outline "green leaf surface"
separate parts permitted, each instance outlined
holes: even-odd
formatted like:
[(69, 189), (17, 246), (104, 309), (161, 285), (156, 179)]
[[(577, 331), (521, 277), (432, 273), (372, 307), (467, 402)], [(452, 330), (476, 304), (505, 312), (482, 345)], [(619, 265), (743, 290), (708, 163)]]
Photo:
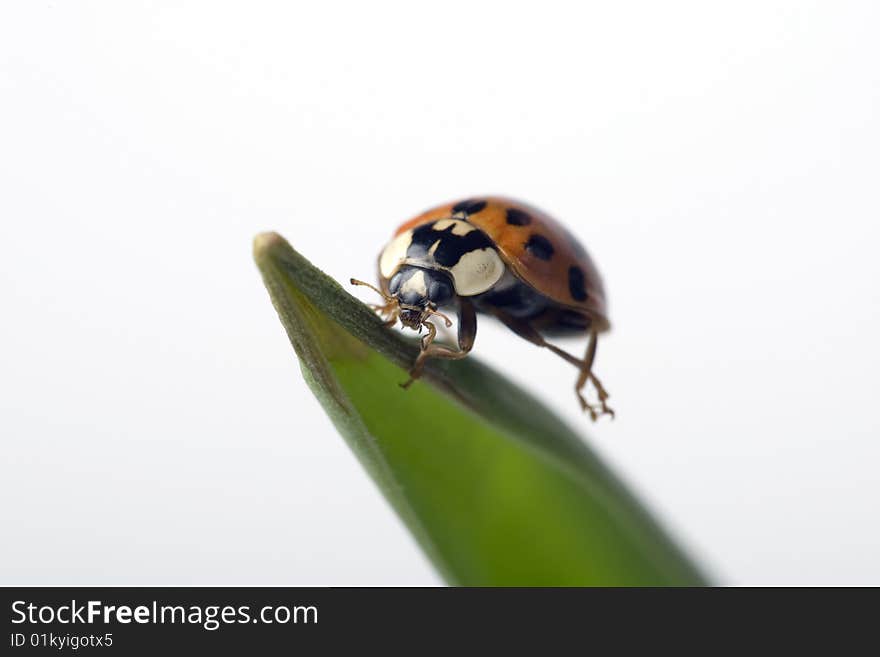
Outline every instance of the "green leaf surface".
[(458, 585), (702, 585), (705, 578), (628, 491), (598, 459), (581, 438), (539, 401), (472, 356), (460, 361), (430, 361), (422, 378), (406, 391), (399, 386), (419, 351), (416, 343), (385, 327), (371, 310), (301, 256), (279, 235), (267, 232), (255, 238), (254, 255), (274, 305), (299, 358), (303, 375), (330, 418), (447, 582)]

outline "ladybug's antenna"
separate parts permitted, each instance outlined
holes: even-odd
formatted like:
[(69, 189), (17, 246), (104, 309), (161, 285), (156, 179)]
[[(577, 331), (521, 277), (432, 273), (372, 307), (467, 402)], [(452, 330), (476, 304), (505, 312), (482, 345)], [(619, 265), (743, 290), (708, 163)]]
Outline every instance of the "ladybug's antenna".
[(447, 328), (452, 327), (452, 322), (448, 316), (440, 312), (435, 309), (429, 308), (425, 308), (426, 312), (430, 315), (436, 315), (444, 320)]
[(388, 295), (378, 288), (371, 284), (366, 282), (361, 281), (357, 279), (351, 278), (350, 281), (351, 284), (357, 286), (363, 286), (367, 287), (371, 289), (381, 296), (388, 302), (397, 301), (394, 297)]
[(381, 314), (385, 320), (385, 325), (389, 327), (394, 326), (401, 313), (401, 307), (398, 299), (385, 293), (376, 287), (370, 284), (351, 277), (350, 282), (353, 285), (368, 287), (380, 295), (387, 302), (383, 305), (376, 305), (370, 304), (370, 307)]

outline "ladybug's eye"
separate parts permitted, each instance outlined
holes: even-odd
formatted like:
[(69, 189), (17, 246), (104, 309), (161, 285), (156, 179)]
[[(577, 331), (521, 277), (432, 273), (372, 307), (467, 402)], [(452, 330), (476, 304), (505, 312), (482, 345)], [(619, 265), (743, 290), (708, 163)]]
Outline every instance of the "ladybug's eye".
[(447, 302), (452, 298), (453, 292), (451, 285), (442, 280), (433, 280), (428, 287), (428, 298), (437, 305), (441, 305)]
[(401, 285), (402, 279), (402, 272), (397, 272), (390, 280), (388, 284), (389, 292), (392, 294), (396, 294), (399, 290)]

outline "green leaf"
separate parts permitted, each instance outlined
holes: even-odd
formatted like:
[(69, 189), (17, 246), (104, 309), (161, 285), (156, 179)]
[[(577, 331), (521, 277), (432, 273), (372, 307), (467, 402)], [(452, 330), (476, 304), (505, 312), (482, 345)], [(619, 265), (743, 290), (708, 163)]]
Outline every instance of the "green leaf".
[(399, 386), (419, 351), (416, 343), (385, 327), (372, 311), (292, 249), (281, 236), (269, 232), (255, 238), (254, 254), (270, 296), (298, 356), (305, 379), (344, 438), (446, 580), (458, 585), (704, 585), (702, 574), (577, 435), (539, 401), (472, 356), (460, 361), (430, 361), (422, 378), (406, 391)]

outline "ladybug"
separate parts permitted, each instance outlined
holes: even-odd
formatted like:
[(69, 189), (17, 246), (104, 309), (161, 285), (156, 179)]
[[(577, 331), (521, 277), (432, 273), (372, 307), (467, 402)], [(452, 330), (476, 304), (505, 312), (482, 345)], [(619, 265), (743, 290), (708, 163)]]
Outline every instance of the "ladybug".
[[(476, 312), (494, 316), (516, 334), (534, 344), (548, 349), (579, 369), (575, 391), (582, 407), (595, 421), (600, 414), (615, 415), (606, 402), (608, 395), (592, 370), (599, 334), (610, 329), (602, 280), (586, 250), (562, 225), (540, 210), (521, 202), (499, 197), (483, 197), (463, 200), (433, 208), (402, 224), (378, 257), (379, 287), (351, 278), (351, 284), (370, 287), (384, 298), (385, 304), (372, 306), (384, 316), (389, 327), (399, 320), (404, 327), (427, 332), (421, 339), (421, 351), (410, 372), (405, 388), (420, 376), (427, 358), (462, 359), (471, 351), (476, 337)], [(435, 342), (437, 327), (431, 319), (438, 316), (449, 328), (453, 323), (440, 309), (450, 309), (458, 316), (457, 348)], [(589, 338), (583, 360), (547, 342), (544, 337), (585, 335)], [(598, 395), (598, 406), (589, 403), (581, 391), (591, 380)]]

